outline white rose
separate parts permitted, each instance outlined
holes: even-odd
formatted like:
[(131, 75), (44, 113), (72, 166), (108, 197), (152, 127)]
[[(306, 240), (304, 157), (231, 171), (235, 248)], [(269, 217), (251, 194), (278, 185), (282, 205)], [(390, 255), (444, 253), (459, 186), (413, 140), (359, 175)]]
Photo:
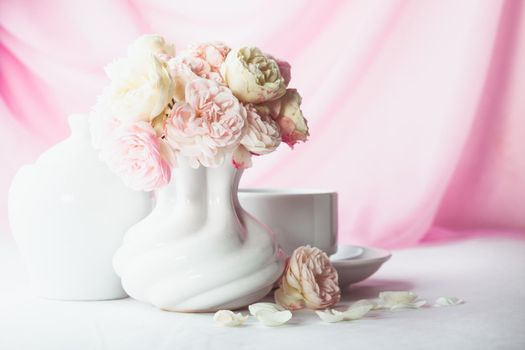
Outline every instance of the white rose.
[(241, 144), (250, 152), (254, 154), (261, 155), (267, 154), (274, 151), (279, 145), (281, 141), (281, 137), (278, 125), (270, 116), (262, 113), (258, 113), (252, 105), (246, 105), (247, 117), (247, 124), (245, 132), (241, 140)]
[(136, 57), (147, 56), (151, 54), (159, 55), (164, 56), (171, 57), (175, 56), (175, 49), (174, 45), (169, 43), (162, 37), (158, 35), (142, 35), (135, 40), (133, 44), (132, 43), (128, 49), (128, 57)]
[(132, 57), (115, 61), (106, 67), (106, 72), (111, 81), (109, 89), (109, 94), (110, 116), (119, 120), (123, 123), (127, 124), (139, 121), (145, 121), (149, 122), (157, 116), (162, 113), (167, 105), (171, 101), (173, 94), (174, 84), (166, 62), (152, 54), (138, 58)]
[(259, 103), (276, 99), (284, 95), (286, 91), (286, 83), (280, 72), (276, 61), (262, 53), (261, 50), (255, 47), (242, 47), (230, 51), (221, 67), (221, 73), (226, 83), (237, 98), (244, 102), (255, 103)]

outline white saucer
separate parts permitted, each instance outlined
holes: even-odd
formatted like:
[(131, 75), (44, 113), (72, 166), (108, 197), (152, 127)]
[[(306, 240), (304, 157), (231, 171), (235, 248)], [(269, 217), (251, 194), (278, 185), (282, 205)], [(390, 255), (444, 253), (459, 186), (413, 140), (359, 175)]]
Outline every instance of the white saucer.
[(362, 255), (364, 251), (365, 250), (361, 247), (357, 246), (343, 245), (339, 245), (336, 253), (330, 256), (330, 260), (334, 261), (343, 260), (353, 259), (358, 257)]
[(348, 285), (357, 283), (373, 275), (381, 266), (385, 262), (390, 259), (391, 253), (385, 250), (374, 248), (354, 246), (344, 245), (340, 245), (336, 254), (332, 255), (330, 259), (333, 265), (337, 270), (339, 278), (339, 283), (342, 288), (346, 288)]

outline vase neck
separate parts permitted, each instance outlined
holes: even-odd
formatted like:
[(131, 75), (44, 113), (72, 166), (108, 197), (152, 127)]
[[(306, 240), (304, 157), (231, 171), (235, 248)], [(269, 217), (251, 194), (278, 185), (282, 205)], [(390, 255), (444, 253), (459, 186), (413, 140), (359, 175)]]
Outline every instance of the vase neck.
[(157, 204), (167, 203), (179, 205), (188, 204), (202, 206), (204, 209), (211, 205), (215, 206), (217, 205), (235, 210), (240, 207), (237, 194), (240, 178), (242, 174), (242, 170), (235, 169), (231, 163), (226, 159), (223, 164), (215, 168), (201, 166), (195, 169), (182, 159), (179, 163), (177, 167), (173, 169), (171, 182), (166, 186), (157, 191)]

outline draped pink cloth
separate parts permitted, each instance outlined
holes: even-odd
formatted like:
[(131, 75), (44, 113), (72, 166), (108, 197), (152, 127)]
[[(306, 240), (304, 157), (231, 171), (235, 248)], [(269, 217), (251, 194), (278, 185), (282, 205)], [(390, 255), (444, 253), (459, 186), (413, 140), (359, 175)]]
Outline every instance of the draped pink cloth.
[(311, 128), (311, 140), (292, 151), (284, 147), (274, 154), (256, 159), (254, 167), (246, 172), (243, 184), (249, 186), (330, 188), (340, 192), (340, 236), (343, 241), (388, 247), (407, 246), (423, 241), (483, 232), (525, 232), (525, 3), (521, 1), (437, 0), (415, 1), (286, 1), (280, 0), (234, 1), (195, 0), (184, 2), (134, 0), (124, 1), (23, 1), (0, 1), (0, 220), (6, 229), (6, 194), (11, 179), (18, 167), (35, 159), (43, 150), (67, 135), (66, 116), (70, 113), (88, 111), (106, 82), (102, 66), (124, 53), (127, 45), (140, 33), (160, 33), (181, 47), (196, 41), (223, 40), (231, 45), (250, 44), (292, 62), (292, 85), (302, 93), (304, 112)]

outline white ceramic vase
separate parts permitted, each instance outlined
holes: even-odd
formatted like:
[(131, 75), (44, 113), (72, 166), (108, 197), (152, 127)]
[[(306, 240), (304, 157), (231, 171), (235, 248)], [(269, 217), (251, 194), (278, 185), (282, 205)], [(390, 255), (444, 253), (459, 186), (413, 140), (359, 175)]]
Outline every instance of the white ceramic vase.
[(123, 245), (116, 253), (114, 259), (115, 272), (121, 276), (123, 287), (130, 296), (165, 310), (187, 312), (206, 312), (222, 309), (236, 309), (257, 301), (267, 294), (283, 271), (283, 256), (270, 231), (242, 209), (237, 198), (238, 183), (242, 172), (234, 169), (229, 158), (218, 168), (200, 167), (194, 170), (182, 159), (174, 170), (171, 183), (158, 191), (156, 206), (150, 215), (132, 227), (126, 234)]
[(121, 244), (125, 231), (152, 211), (150, 194), (131, 190), (99, 160), (97, 151), (92, 148), (87, 117), (83, 115), (72, 115), (69, 120), (72, 133), (70, 137), (49, 149), (33, 164), (22, 167), (13, 180), (9, 193), (9, 219), (13, 235), (32, 278), (37, 294), (48, 298), (66, 300), (101, 300), (127, 297), (112, 267), (112, 255)]

